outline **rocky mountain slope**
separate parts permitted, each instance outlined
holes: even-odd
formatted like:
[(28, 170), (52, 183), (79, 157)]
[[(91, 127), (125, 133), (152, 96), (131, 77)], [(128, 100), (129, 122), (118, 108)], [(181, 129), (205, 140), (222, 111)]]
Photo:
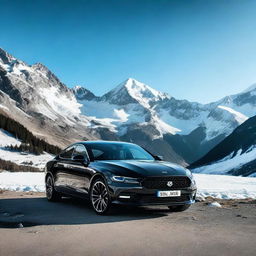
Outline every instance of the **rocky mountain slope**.
[(86, 129), (88, 121), (85, 116), (80, 116), (80, 105), (77, 101), (72, 91), (67, 86), (60, 82), (58, 78), (49, 70), (43, 65), (39, 63), (31, 66), (15, 58), (0, 48), (0, 111), (21, 123), (39, 137), (43, 138), (47, 141), (62, 147), (71, 142), (79, 139), (96, 138)]
[(71, 142), (87, 139), (123, 140), (137, 143), (149, 149), (154, 153), (162, 155), (167, 159), (179, 163), (184, 164), (193, 162), (201, 157), (226, 137), (236, 128), (256, 112), (256, 86), (252, 86), (242, 93), (224, 98), (219, 101), (208, 104), (203, 104), (176, 99), (168, 94), (160, 92), (134, 79), (130, 78), (102, 96), (96, 96), (86, 88), (79, 86), (70, 89), (65, 85), (48, 69), (43, 64), (28, 65), (1, 49), (0, 54), (0, 110), (21, 123), (28, 128), (36, 135), (53, 144), (63, 147)]
[(213, 173), (228, 174), (248, 176), (249, 175), (256, 176), (256, 116), (249, 119), (242, 124), (238, 127), (227, 137), (220, 143), (211, 150), (202, 158), (190, 166), (194, 168), (194, 172), (207, 173)]

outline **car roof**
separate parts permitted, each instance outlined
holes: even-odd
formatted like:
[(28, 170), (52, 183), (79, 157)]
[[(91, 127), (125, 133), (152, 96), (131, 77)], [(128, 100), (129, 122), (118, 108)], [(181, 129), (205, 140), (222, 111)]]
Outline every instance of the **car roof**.
[(74, 142), (74, 146), (76, 144), (86, 144), (84, 145), (89, 144), (134, 144), (132, 143), (121, 141), (110, 141), (100, 140), (96, 140), (94, 141), (82, 141), (75, 143)]

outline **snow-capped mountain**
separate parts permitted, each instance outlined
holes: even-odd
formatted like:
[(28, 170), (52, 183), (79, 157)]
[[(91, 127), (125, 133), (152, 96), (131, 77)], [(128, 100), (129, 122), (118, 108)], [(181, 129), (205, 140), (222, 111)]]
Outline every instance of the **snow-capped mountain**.
[[(79, 102), (82, 106), (82, 113), (92, 119), (98, 121), (94, 127), (106, 127), (123, 139), (138, 142), (138, 136), (149, 141), (160, 141), (169, 144), (173, 150), (187, 162), (192, 162), (201, 157), (233, 131), (234, 129), (245, 121), (256, 112), (256, 103), (253, 92), (254, 88), (240, 94), (227, 97), (217, 102), (206, 104), (202, 104), (185, 100), (179, 100), (164, 93), (159, 92), (148, 86), (134, 79), (130, 78), (112, 90), (101, 97), (82, 98), (76, 94)], [(243, 102), (240, 101), (243, 97)]]
[(193, 164), (191, 166), (194, 172), (206, 173), (217, 174), (228, 174), (248, 176), (249, 175), (256, 176), (256, 116), (249, 119), (242, 124), (238, 127), (227, 137), (220, 143), (211, 150), (202, 158), (197, 161)]
[[(31, 111), (34, 111), (42, 114), (50, 119), (55, 120), (59, 117), (64, 118), (68, 121), (73, 122), (80, 113), (80, 106), (77, 102), (71, 90), (61, 83), (56, 76), (43, 65), (39, 63), (31, 66), (26, 65), (25, 63), (16, 59), (3, 51), (0, 51), (1, 56), (4, 56), (2, 63), (0, 61), (1, 68), (1, 72), (4, 76), (6, 83), (1, 88), (2, 91), (10, 96), (14, 100), (18, 102), (20, 106)], [(11, 91), (16, 92), (10, 94)]]
[(41, 64), (28, 65), (12, 56), (3, 50), (0, 50), (0, 110), (21, 123), (28, 128), (36, 135), (45, 139), (49, 142), (61, 146), (66, 145), (74, 141), (86, 139), (99, 139), (132, 141), (146, 147), (154, 153), (162, 155), (167, 159), (183, 164), (190, 163), (200, 158), (232, 132), (238, 126), (250, 117), (256, 114), (256, 89), (255, 85), (238, 94), (226, 97), (216, 102), (205, 104), (177, 99), (165, 93), (160, 92), (143, 83), (131, 78), (123, 82), (103, 96), (96, 96), (86, 88), (79, 86), (70, 89), (57, 78), (48, 68)]
[(86, 126), (89, 122), (86, 118), (80, 115), (80, 105), (77, 101), (72, 90), (62, 83), (59, 80), (48, 68), (39, 63), (32, 65), (27, 65), (26, 63), (15, 58), (0, 48), (0, 111), (11, 117), (30, 129), (33, 133), (51, 143), (56, 144), (62, 147), (72, 141), (89, 137), (90, 139), (90, 134), (86, 130)]
[(160, 137), (165, 133), (175, 134), (179, 130), (161, 121), (154, 109), (155, 105), (159, 102), (171, 98), (167, 94), (161, 93), (140, 82), (136, 81), (135, 79), (129, 78), (123, 83), (122, 83), (112, 90), (101, 97), (89, 97), (92, 99), (88, 99), (87, 95), (94, 95), (84, 88), (79, 87), (79, 92), (75, 86), (74, 91), (79, 102), (82, 106), (82, 113), (102, 125), (106, 125), (111, 130), (121, 136), (126, 133), (127, 125), (136, 124), (145, 125), (151, 123), (157, 128), (157, 134), (152, 134), (152, 139)]
[[(81, 110), (83, 115), (87, 116), (91, 123), (90, 129), (91, 128), (95, 130), (106, 129), (112, 134), (112, 138), (114, 134), (119, 139), (137, 143), (147, 148), (155, 153), (159, 153), (168, 159), (177, 162), (185, 164), (184, 159), (175, 152), (170, 144), (163, 140), (163, 135), (167, 133), (175, 134), (178, 130), (160, 119), (153, 107), (159, 102), (167, 100), (171, 97), (166, 94), (159, 92), (148, 86), (134, 79), (129, 78), (111, 91), (100, 97), (94, 97), (89, 100), (81, 96), (82, 89), (80, 88), (80, 94), (76, 93), (76, 87), (74, 91), (77, 96), (77, 100), (82, 106)], [(105, 137), (106, 130), (101, 131), (101, 135)], [(86, 95), (90, 94), (87, 89), (86, 91)]]

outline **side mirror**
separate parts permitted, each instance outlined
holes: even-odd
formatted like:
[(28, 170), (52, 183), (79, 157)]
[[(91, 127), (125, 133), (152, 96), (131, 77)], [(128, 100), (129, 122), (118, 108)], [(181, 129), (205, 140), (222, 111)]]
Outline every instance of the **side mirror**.
[(80, 162), (87, 166), (89, 165), (89, 160), (82, 155), (76, 155), (73, 157), (73, 161)]
[(162, 157), (164, 156), (156, 155), (154, 156), (155, 160), (162, 161), (163, 161), (164, 158)]

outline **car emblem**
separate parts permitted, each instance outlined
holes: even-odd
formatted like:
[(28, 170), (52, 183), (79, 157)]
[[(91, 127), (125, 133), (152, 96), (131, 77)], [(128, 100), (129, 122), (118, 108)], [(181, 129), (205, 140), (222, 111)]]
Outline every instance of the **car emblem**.
[(172, 181), (168, 181), (167, 184), (168, 187), (172, 187), (173, 186), (173, 182)]

